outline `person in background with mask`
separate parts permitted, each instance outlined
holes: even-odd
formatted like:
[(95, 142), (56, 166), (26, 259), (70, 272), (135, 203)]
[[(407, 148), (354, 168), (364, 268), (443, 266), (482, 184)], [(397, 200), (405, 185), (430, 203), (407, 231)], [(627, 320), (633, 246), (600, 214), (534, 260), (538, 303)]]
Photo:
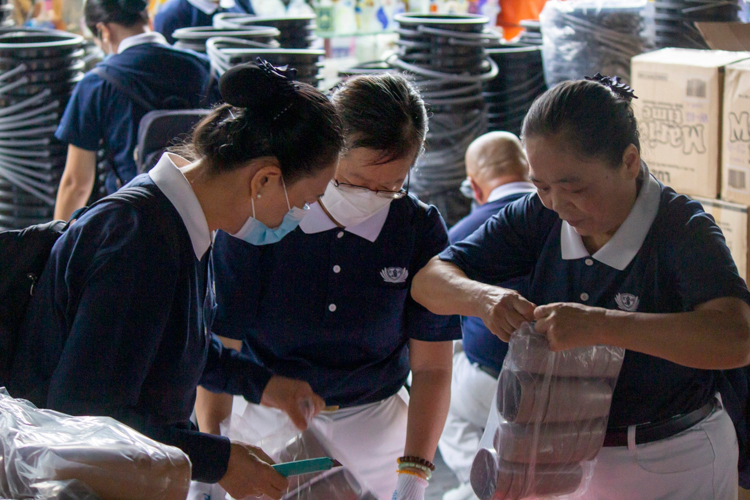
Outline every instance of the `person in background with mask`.
[(213, 25), (213, 17), (220, 12), (227, 12), (249, 14), (254, 14), (250, 0), (170, 0), (164, 4), (160, 6), (153, 23), (154, 30), (162, 34), (170, 44), (174, 44), (175, 40), (172, 35), (178, 29), (189, 27), (208, 27)]
[(56, 242), (28, 309), (9, 387), (13, 394), (41, 406), (74, 415), (110, 416), (157, 440), (181, 448), (191, 458), (193, 479), (220, 484), (235, 498), (264, 494), (278, 500), (289, 483), (269, 466), (270, 459), (259, 449), (196, 431), (189, 422), (199, 382), (210, 389), (260, 398), (257, 381), (266, 381), (266, 371), (238, 352), (227, 349), (209, 332), (215, 308), (212, 263), (212, 233), (221, 229), (226, 237), (254, 243), (276, 241), (297, 226), (310, 203), (323, 194), (333, 174), (343, 142), (340, 120), (328, 98), (309, 85), (294, 82), (265, 62), (233, 68), (223, 76), (219, 86), (225, 101), (195, 127), (189, 159), (166, 153), (153, 170), (134, 179), (124, 190), (92, 206)]
[[(483, 433), (497, 385), (497, 381), (508, 347), (488, 330), (480, 318), (465, 316), (462, 320), (463, 341), (455, 344), (454, 349), (450, 412), (438, 447), (446, 463), (458, 477), (460, 485), (444, 495), (443, 500), (470, 500), (476, 498), (469, 482), (470, 469)], [(476, 205), (470, 214), (450, 229), (449, 236), (452, 245), (468, 237), (505, 206), (537, 190), (528, 178), (528, 163), (521, 142), (514, 134), (506, 132), (491, 132), (476, 139), (469, 147), (466, 153), (466, 165), (468, 180)], [(526, 277), (504, 283), (505, 287), (521, 291)]]
[(137, 170), (134, 157), (140, 120), (150, 109), (189, 109), (200, 108), (208, 89), (210, 63), (206, 57), (193, 52), (170, 48), (162, 34), (150, 31), (146, 0), (87, 0), (84, 10), (86, 24), (95, 36), (96, 42), (108, 56), (96, 68), (129, 88), (146, 103), (137, 102), (100, 75), (90, 71), (77, 85), (55, 135), (61, 141), (69, 145), (66, 165), (60, 183), (55, 209), (55, 218), (67, 220), (75, 210), (84, 207), (92, 193), (96, 174), (97, 152), (101, 143), (106, 153), (107, 162), (111, 168), (105, 180), (106, 192), (111, 194), (137, 176)]
[[(409, 298), (411, 279), (426, 262), (448, 245), (447, 231), (439, 212), (408, 194), (408, 175), (422, 149), (428, 123), (424, 103), (415, 89), (400, 75), (369, 75), (352, 78), (336, 89), (331, 98), (344, 124), (346, 148), (333, 180), (296, 232), (274, 246), (253, 246), (221, 233), (216, 238), (215, 261), (218, 309), (214, 332), (235, 348), (243, 348), (266, 374), (251, 381), (258, 397), (234, 400), (233, 412), (254, 429), (275, 429), (284, 412), (300, 430), (308, 426), (303, 410), (311, 401), (316, 409), (326, 404), (332, 442), (341, 456), (334, 457), (356, 472), (381, 500), (391, 500), (396, 489), (398, 500), (422, 500), (450, 401), (452, 341), (461, 337), (458, 318), (433, 315)], [(218, 434), (220, 424), (232, 410), (232, 397), (202, 391), (196, 408), (200, 427)], [(404, 386), (410, 370), (414, 376), (409, 399)]]

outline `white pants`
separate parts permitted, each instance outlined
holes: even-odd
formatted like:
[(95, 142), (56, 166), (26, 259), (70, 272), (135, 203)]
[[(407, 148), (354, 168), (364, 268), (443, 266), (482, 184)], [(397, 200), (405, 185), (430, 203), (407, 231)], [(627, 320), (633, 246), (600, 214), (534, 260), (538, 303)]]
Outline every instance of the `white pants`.
[[(325, 428), (325, 435), (330, 439), (340, 456), (333, 457), (352, 470), (369, 487), (379, 500), (390, 500), (396, 488), (397, 478), (397, 460), (404, 452), (408, 415), (408, 393), (403, 387), (399, 394), (379, 402), (325, 413), (315, 422)], [(248, 403), (243, 398), (235, 398), (233, 413), (243, 414), (243, 421), (253, 423), (254, 430), (262, 434), (266, 431), (273, 431), (286, 417), (281, 411)]]
[(439, 443), (439, 450), (445, 462), (453, 471), (461, 483), (468, 483), (471, 466), (478, 449), (490, 411), (493, 398), (497, 388), (498, 381), (481, 370), (466, 357), (465, 353), (461, 351), (454, 355), (450, 408), (445, 427)]
[(636, 445), (634, 427), (629, 429), (629, 447), (604, 447), (599, 454), (591, 485), (583, 499), (588, 500), (735, 500), (738, 494), (738, 447), (736, 434), (732, 421), (724, 410), (717, 404), (717, 409), (706, 419), (685, 432), (658, 442)]

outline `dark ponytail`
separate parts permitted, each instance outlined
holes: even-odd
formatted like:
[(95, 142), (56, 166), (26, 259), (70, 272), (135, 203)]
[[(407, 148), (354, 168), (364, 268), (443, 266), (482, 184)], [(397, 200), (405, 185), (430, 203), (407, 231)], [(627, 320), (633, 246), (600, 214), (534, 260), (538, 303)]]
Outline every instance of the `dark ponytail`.
[(564, 82), (547, 91), (534, 102), (523, 123), (522, 135), (524, 140), (534, 137), (559, 136), (567, 143), (583, 158), (599, 158), (614, 168), (621, 165), (625, 149), (632, 143), (640, 152), (640, 146), (637, 122), (630, 102), (633, 97), (633, 90), (614, 79), (597, 75), (597, 81), (585, 80)]
[(383, 152), (382, 163), (406, 157), (408, 155), (421, 152), (427, 131), (427, 115), (424, 103), (417, 89), (402, 76), (388, 73), (377, 75), (362, 75), (351, 78), (333, 90), (331, 97), (343, 122), (347, 148), (352, 149), (361, 147)]
[(149, 20), (147, 11), (148, 3), (146, 0), (86, 0), (84, 11), (85, 21), (88, 28), (94, 35), (98, 36), (96, 25), (99, 23), (111, 23), (120, 25), (126, 27), (131, 27), (137, 25), (147, 25)]
[(293, 81), (293, 73), (272, 66), (263, 60), (257, 63), (234, 67), (222, 76), (220, 83), (221, 94), (226, 103), (219, 106), (196, 126), (191, 143), (175, 151), (193, 160), (200, 159), (207, 164), (209, 173), (218, 174), (243, 167), (252, 160), (263, 157), (276, 157), (286, 182), (291, 184), (303, 177), (309, 176), (335, 163), (343, 146), (342, 125), (333, 105), (320, 91), (309, 85)]

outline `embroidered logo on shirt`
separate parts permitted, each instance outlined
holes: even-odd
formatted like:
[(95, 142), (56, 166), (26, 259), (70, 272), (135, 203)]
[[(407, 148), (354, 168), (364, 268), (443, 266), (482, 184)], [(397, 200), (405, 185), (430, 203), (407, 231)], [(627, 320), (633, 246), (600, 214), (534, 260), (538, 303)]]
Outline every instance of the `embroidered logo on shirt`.
[(405, 283), (409, 274), (407, 269), (399, 267), (390, 267), (388, 268), (384, 268), (380, 273), (385, 282), (390, 283)]
[(619, 308), (624, 311), (633, 312), (637, 311), (639, 304), (639, 298), (634, 295), (626, 293), (618, 293), (615, 298), (615, 300)]

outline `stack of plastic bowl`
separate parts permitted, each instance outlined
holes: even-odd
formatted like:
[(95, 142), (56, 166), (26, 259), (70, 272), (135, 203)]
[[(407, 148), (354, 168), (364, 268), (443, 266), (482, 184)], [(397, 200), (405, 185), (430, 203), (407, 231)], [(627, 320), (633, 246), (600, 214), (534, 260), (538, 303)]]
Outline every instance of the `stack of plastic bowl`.
[(507, 131), (519, 135), (524, 118), (534, 100), (547, 90), (542, 60), (542, 51), (541, 46), (514, 44), (508, 44), (487, 49), (488, 54), (498, 65), (499, 73), (496, 78), (484, 84), (484, 98), (488, 106), (487, 111), (488, 131)]
[(281, 45), (275, 40), (281, 35), (278, 29), (272, 27), (258, 26), (248, 26), (240, 29), (205, 27), (198, 27), (182, 28), (177, 30), (173, 33), (176, 48), (187, 49), (202, 53), (206, 53), (206, 43), (208, 39), (216, 37), (229, 38), (244, 40), (251, 42), (258, 48), (277, 48)]
[(711, 22), (739, 22), (740, 0), (654, 0), (653, 8), (649, 10), (647, 16), (653, 24), (654, 34), (654, 46), (658, 48), (673, 47), (707, 49), (707, 44), (693, 23), (702, 21)]
[(15, 30), (0, 33), (0, 228), (20, 228), (52, 220), (56, 194), (66, 158), (67, 147), (53, 137), (74, 87), (83, 77), (84, 37), (60, 31)]
[(296, 80), (317, 87), (323, 78), (320, 74), (320, 70), (323, 66), (322, 59), (325, 54), (323, 50), (303, 49), (264, 49), (251, 46), (252, 42), (227, 38), (211, 38), (207, 43), (207, 49), (215, 75), (219, 77), (230, 68), (236, 65), (253, 62), (260, 58), (266, 60), (276, 66), (288, 66), (297, 70)]
[(315, 33), (316, 28), (315, 15), (286, 17), (259, 17), (246, 14), (230, 13), (219, 13), (214, 18), (214, 28), (239, 29), (251, 26), (264, 26), (277, 28), (280, 33), (277, 39), (282, 48), (299, 49), (311, 48), (318, 39)]
[(630, 80), (630, 64), (632, 57), (646, 51), (644, 14), (647, 4), (646, 0), (621, 0), (605, 3), (595, 0), (581, 0), (571, 1), (549, 0), (540, 16), (542, 29), (544, 68), (547, 84), (551, 87), (563, 81), (574, 80), (599, 73), (609, 76), (618, 76), (626, 82)]
[(461, 194), (459, 188), (466, 175), (464, 159), (465, 151), (472, 141), (487, 131), (487, 119), (483, 93), (483, 84), (494, 79), (498, 74), (497, 63), (487, 56), (486, 47), (499, 43), (499, 34), (488, 27), (488, 18), (476, 15), (400, 14), (395, 18), (399, 25), (399, 51), (387, 60), (389, 64), (413, 78), (419, 88), (431, 114), (425, 152), (418, 161), (416, 170), (412, 176), (410, 189), (424, 201), (436, 205), (450, 226), (470, 211), (469, 200)]

